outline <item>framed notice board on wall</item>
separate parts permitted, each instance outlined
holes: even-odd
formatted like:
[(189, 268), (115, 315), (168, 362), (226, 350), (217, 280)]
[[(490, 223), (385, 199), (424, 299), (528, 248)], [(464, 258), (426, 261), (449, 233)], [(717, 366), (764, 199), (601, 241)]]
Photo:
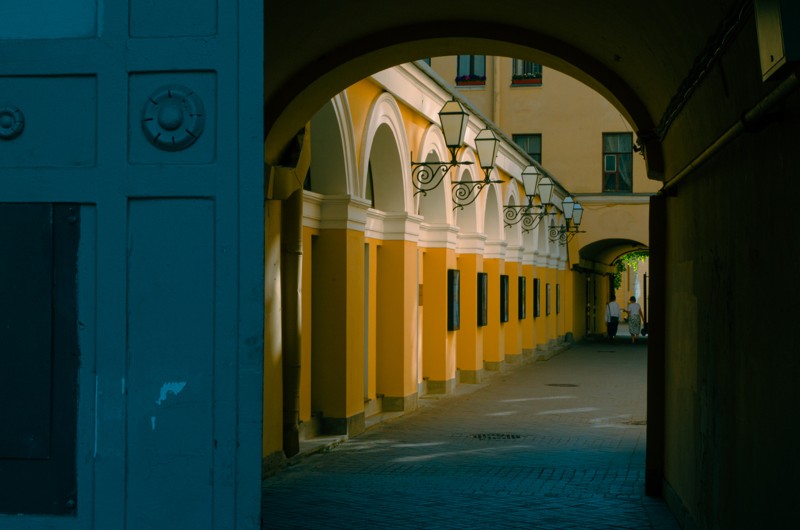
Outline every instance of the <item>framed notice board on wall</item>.
[(508, 322), (509, 318), (509, 275), (500, 275), (500, 319), (501, 323)]
[(540, 312), (541, 308), (540, 299), (541, 298), (540, 293), (540, 281), (538, 278), (534, 278), (533, 283), (533, 304), (534, 318), (539, 317), (541, 313)]
[(526, 318), (526, 277), (520, 276), (518, 279), (518, 319), (521, 320)]
[(484, 272), (479, 272), (477, 275), (477, 326), (486, 326), (488, 323), (488, 274)]
[(447, 321), (448, 331), (460, 330), (460, 271), (455, 269), (448, 269), (447, 292)]

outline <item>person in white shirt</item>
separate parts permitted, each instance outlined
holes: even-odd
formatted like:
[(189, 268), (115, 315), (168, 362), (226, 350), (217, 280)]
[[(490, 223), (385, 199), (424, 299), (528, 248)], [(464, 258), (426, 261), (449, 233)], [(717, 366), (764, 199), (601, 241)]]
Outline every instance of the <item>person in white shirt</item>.
[(641, 333), (643, 320), (644, 318), (641, 306), (636, 301), (635, 296), (631, 296), (629, 305), (627, 306), (629, 331), (632, 339), (632, 342), (635, 343), (637, 338)]
[(605, 319), (607, 326), (608, 338), (613, 341), (617, 333), (620, 316), (620, 308), (616, 301), (616, 297), (612, 294), (610, 298), (610, 302), (606, 305)]

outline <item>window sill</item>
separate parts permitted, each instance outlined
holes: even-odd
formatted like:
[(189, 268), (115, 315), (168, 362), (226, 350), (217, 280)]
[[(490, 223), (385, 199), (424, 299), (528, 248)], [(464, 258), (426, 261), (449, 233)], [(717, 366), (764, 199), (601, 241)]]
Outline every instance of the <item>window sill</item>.
[(542, 78), (530, 78), (528, 79), (513, 79), (511, 85), (512, 86), (542, 86)]
[(486, 82), (485, 80), (477, 80), (473, 81), (471, 80), (467, 80), (461, 81), (457, 80), (456, 82), (456, 86), (485, 86)]

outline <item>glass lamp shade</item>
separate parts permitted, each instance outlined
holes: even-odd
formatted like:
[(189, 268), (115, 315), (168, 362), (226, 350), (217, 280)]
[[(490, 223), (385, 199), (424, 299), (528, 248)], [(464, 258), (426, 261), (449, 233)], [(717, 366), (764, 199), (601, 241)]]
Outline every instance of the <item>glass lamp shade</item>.
[(584, 210), (581, 204), (576, 202), (573, 209), (573, 217), (572, 219), (575, 226), (580, 226), (582, 220), (583, 210)]
[(541, 200), (543, 204), (547, 205), (551, 204), (552, 194), (554, 186), (552, 179), (548, 176), (544, 176), (539, 183), (539, 195)]
[(565, 218), (569, 220), (573, 218), (573, 211), (576, 204), (572, 198), (569, 196), (563, 200), (562, 205), (563, 210)]
[(536, 166), (530, 165), (525, 168), (522, 173), (522, 178), (526, 196), (534, 196), (536, 193), (536, 188), (541, 175)]
[(469, 117), (461, 103), (455, 100), (450, 100), (444, 105), (439, 113), (439, 117), (446, 145), (450, 148), (459, 148), (463, 143)]
[(487, 128), (480, 131), (475, 138), (475, 144), (479, 159), (481, 168), (485, 169), (490, 169), (494, 167), (494, 163), (499, 142), (493, 131)]

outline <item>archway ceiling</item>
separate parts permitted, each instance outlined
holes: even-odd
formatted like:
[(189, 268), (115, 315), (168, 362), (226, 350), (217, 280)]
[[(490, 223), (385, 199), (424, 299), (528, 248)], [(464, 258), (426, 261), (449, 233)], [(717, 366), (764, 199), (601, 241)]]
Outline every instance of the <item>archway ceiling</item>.
[(610, 265), (618, 258), (627, 253), (636, 250), (644, 250), (649, 247), (637, 241), (628, 239), (605, 239), (593, 242), (586, 245), (579, 250), (579, 258), (599, 263)]
[[(284, 145), (325, 101), (349, 85), (380, 70), (423, 57), (475, 53), (528, 58), (567, 73), (600, 92), (631, 120), (638, 132), (652, 131), (712, 34), (740, 0), (716, 0), (712, 3), (683, 0), (621, 0), (613, 3), (584, 0), (554, 2), (547, 0), (506, 0), (498, 3), (473, 0), (407, 0), (396, 2), (307, 0), (301, 3), (270, 0), (265, 1), (265, 94), (266, 160), (277, 160)], [(657, 175), (660, 144), (654, 144), (648, 162), (652, 175)]]

